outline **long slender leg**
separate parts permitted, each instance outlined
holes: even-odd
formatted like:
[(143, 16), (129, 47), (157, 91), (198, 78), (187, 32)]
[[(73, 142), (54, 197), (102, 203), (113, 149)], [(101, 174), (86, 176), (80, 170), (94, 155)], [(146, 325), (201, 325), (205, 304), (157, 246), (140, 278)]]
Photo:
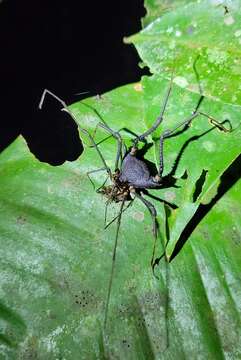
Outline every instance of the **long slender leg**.
[[(97, 130), (99, 126), (100, 122), (99, 121), (96, 125), (92, 134), (93, 139), (95, 139), (95, 138), (97, 131)], [(110, 138), (111, 136), (110, 134), (109, 136), (103, 139), (97, 143), (96, 144), (98, 145), (103, 142)], [(91, 145), (90, 147), (92, 147)]]
[[(121, 132), (125, 132), (130, 135), (135, 138), (139, 136), (134, 132), (129, 129), (124, 127), (125, 128), (122, 128), (115, 132), (118, 132), (120, 134)], [(110, 135), (96, 143), (98, 145), (110, 138), (113, 135)], [(96, 126), (92, 136), (95, 137), (95, 135), (98, 125), (99, 127), (99, 122)], [(123, 141), (123, 143), (123, 148), (125, 145)]]
[(123, 141), (121, 136), (118, 131), (116, 131), (112, 130), (101, 116), (98, 111), (89, 105), (85, 103), (81, 103), (85, 106), (93, 110), (95, 113), (101, 120), (96, 126), (95, 130), (94, 131), (94, 137), (98, 127), (99, 126), (103, 128), (110, 134), (114, 137), (115, 137), (118, 142), (118, 148), (116, 158), (115, 166), (115, 170), (119, 168), (119, 160), (121, 159), (122, 162), (122, 147)]
[(97, 124), (109, 133), (116, 139), (118, 144), (116, 157), (115, 166), (115, 170), (118, 169), (119, 169), (119, 161), (123, 162), (122, 161), (123, 157), (122, 152), (123, 140), (121, 136), (118, 131), (116, 131), (112, 130), (109, 126), (101, 122)]
[(86, 174), (89, 180), (93, 186), (93, 187), (95, 191), (95, 187), (94, 183), (89, 175), (93, 173), (99, 172), (102, 171), (106, 171), (106, 169), (104, 166), (103, 168), (95, 169), (87, 172)]
[[(164, 250), (160, 257), (159, 257), (155, 259), (155, 254), (157, 238), (157, 215), (156, 210), (153, 204), (147, 200), (141, 195), (137, 193), (135, 193), (136, 197), (140, 199), (142, 201), (149, 211), (151, 215), (153, 223), (154, 244), (152, 256), (151, 263), (153, 274), (158, 280), (159, 278), (155, 275), (154, 270), (155, 266), (159, 264), (160, 261), (163, 257), (165, 260), (165, 269), (166, 295), (165, 308), (166, 340), (166, 347), (170, 346), (169, 345), (169, 329), (168, 325), (169, 315), (169, 285), (168, 287), (169, 281), (169, 269), (166, 256), (165, 249), (165, 247)], [(164, 247), (164, 243), (163, 246)]]
[(155, 122), (152, 126), (152, 127), (142, 134), (138, 136), (134, 139), (134, 146), (138, 146), (137, 145), (139, 141), (143, 141), (145, 138), (145, 137), (149, 135), (157, 129), (163, 120), (163, 116), (166, 108), (171, 91), (173, 83), (173, 72), (172, 75), (170, 83), (166, 94), (161, 108), (161, 112), (159, 116), (157, 118)]
[(135, 193), (135, 194), (144, 204), (148, 209), (151, 215), (153, 223), (153, 227), (154, 241), (151, 263), (153, 274), (158, 280), (159, 278), (155, 275), (154, 270), (155, 266), (159, 264), (160, 261), (163, 257), (165, 260), (165, 270), (166, 294), (165, 309), (165, 313), (166, 335), (166, 347), (168, 347), (169, 343), (169, 329), (168, 325), (169, 315), (169, 302), (168, 304), (169, 296), (169, 269), (166, 256), (164, 244), (163, 245), (164, 250), (162, 254), (157, 258), (155, 258), (155, 254), (157, 238), (157, 215), (156, 210), (153, 204), (145, 199), (141, 194)]
[[(166, 295), (165, 308), (166, 340), (166, 347), (168, 347), (169, 343), (169, 329), (168, 325), (169, 315), (169, 302), (168, 304), (169, 296), (169, 269), (166, 256), (165, 249), (164, 250), (160, 257), (159, 257), (155, 259), (155, 254), (157, 238), (157, 215), (156, 210), (153, 204), (145, 199), (141, 194), (135, 193), (136, 197), (138, 198), (142, 201), (149, 211), (151, 215), (153, 223), (154, 244), (152, 256), (151, 263), (153, 274), (158, 280), (159, 278), (155, 275), (154, 270), (155, 266), (159, 264), (160, 261), (163, 257), (165, 260), (165, 269)], [(163, 246), (164, 248), (164, 243)]]
[(52, 92), (49, 90), (48, 89), (44, 89), (44, 90), (41, 97), (39, 104), (39, 106), (38, 106), (40, 110), (42, 109), (43, 103), (46, 96), (48, 94), (55, 98), (55, 99), (61, 103), (64, 108), (67, 107), (63, 100), (61, 99)]
[[(118, 215), (114, 217), (109, 223), (105, 225), (105, 229), (107, 229), (114, 221), (115, 223), (115, 221), (118, 217), (120, 215)], [(123, 209), (123, 213), (131, 206), (134, 200), (133, 199), (131, 200), (130, 201), (127, 206)]]
[(70, 109), (67, 106), (65, 102), (53, 93), (47, 89), (45, 89), (41, 97), (39, 105), (39, 109), (42, 109), (43, 104), (46, 94), (48, 94), (55, 98), (58, 102), (59, 101), (63, 108), (62, 110), (67, 112), (72, 118), (76, 123), (81, 131), (86, 135), (87, 135), (92, 144), (95, 148), (106, 170), (109, 176), (112, 177), (111, 171), (106, 162), (100, 150), (96, 144), (93, 138), (89, 132), (85, 129), (80, 126), (79, 125), (74, 115)]
[(171, 208), (173, 209), (177, 209), (179, 207), (173, 203), (168, 202), (168, 201), (158, 197), (148, 192), (148, 190), (144, 189), (146, 190), (142, 191), (143, 194), (153, 199), (163, 203), (163, 204), (167, 205)]
[(107, 172), (111, 179), (112, 177), (111, 169), (108, 166), (100, 150), (96, 144), (94, 140), (87, 130), (81, 127), (79, 127), (82, 132), (87, 135), (95, 148)]
[(135, 195), (147, 208), (148, 209), (152, 219), (152, 228), (154, 239), (153, 250), (151, 260), (151, 265), (153, 273), (153, 275), (157, 278), (159, 278), (155, 275), (154, 271), (154, 268), (157, 263), (156, 263), (155, 259), (155, 255), (157, 239), (157, 229), (158, 225), (157, 220), (157, 213), (155, 208), (153, 204), (142, 196), (141, 194), (135, 193)]
[(225, 132), (229, 132), (233, 129), (228, 129), (223, 126), (222, 123), (219, 122), (215, 119), (207, 114), (200, 111), (197, 111), (185, 120), (177, 125), (174, 129), (170, 130), (166, 130), (161, 134), (160, 139), (160, 162), (158, 175), (161, 177), (164, 169), (163, 152), (163, 147), (164, 139), (165, 139), (174, 135), (176, 131), (177, 130), (181, 127), (185, 128), (185, 127), (190, 125), (190, 124), (194, 119), (200, 115), (201, 115), (209, 119), (211, 123), (212, 124), (220, 130)]
[(167, 130), (162, 133), (160, 137), (160, 143), (159, 150), (160, 158), (158, 174), (159, 178), (161, 178), (163, 173), (164, 167), (163, 151), (163, 147), (164, 139), (170, 136), (179, 128), (186, 125), (190, 124), (190, 123), (193, 119), (199, 115), (198, 113), (194, 113), (196, 114), (192, 114), (191, 117), (190, 117), (181, 123), (176, 126), (173, 130)]
[(162, 134), (160, 137), (160, 147), (159, 151), (160, 157), (159, 168), (158, 175), (160, 179), (161, 179), (164, 168), (164, 163), (163, 152), (163, 148), (164, 138)]
[(108, 314), (109, 305), (110, 297), (112, 286), (114, 270), (116, 255), (117, 244), (119, 232), (121, 221), (122, 214), (125, 201), (125, 199), (122, 200), (117, 221), (117, 226), (115, 240), (112, 257), (112, 264), (110, 278), (107, 293), (107, 297), (105, 309), (104, 320), (104, 329), (106, 329)]
[(193, 64), (193, 70), (195, 74), (198, 85), (200, 96), (199, 100), (194, 111), (192, 112), (195, 113), (198, 111), (198, 110), (201, 104), (204, 99), (203, 91), (201, 85), (199, 73), (198, 73), (196, 65), (198, 60), (199, 60), (200, 56), (200, 54), (199, 53), (195, 60)]
[(106, 228), (107, 216), (109, 201), (106, 201), (105, 205), (104, 220), (104, 230)]
[[(211, 116), (203, 112), (199, 112), (199, 114), (204, 116), (209, 119), (211, 124), (212, 124), (216, 127), (221, 131), (226, 132), (232, 132), (232, 126), (229, 120), (226, 120), (222, 122), (221, 123)], [(228, 129), (222, 124), (226, 122), (227, 122), (228, 122), (229, 126), (229, 129)]]
[(203, 112), (199, 111), (201, 104), (204, 99), (203, 91), (201, 86), (200, 79), (196, 66), (197, 61), (200, 57), (200, 55), (198, 55), (193, 64), (193, 69), (196, 76), (200, 94), (201, 95), (195, 109), (192, 114), (191, 116), (181, 123), (180, 123), (172, 130), (166, 130), (160, 137), (160, 162), (158, 175), (161, 178), (164, 168), (163, 155), (163, 147), (164, 139), (169, 137), (173, 135), (176, 131), (178, 128), (183, 127), (189, 126), (193, 119), (200, 115), (202, 115), (209, 119), (211, 123), (215, 126), (220, 130), (226, 132), (232, 131), (232, 127), (229, 128), (231, 129), (226, 129), (222, 124), (212, 117), (207, 114)]
[[(95, 128), (92, 136), (94, 140), (97, 130), (97, 128), (100, 127), (104, 129), (106, 131), (117, 140), (118, 145), (117, 150), (115, 165), (115, 170), (118, 169), (119, 169), (119, 161), (123, 162), (122, 161), (123, 157), (122, 151), (123, 143), (124, 145), (123, 140), (119, 132), (120, 131), (115, 131), (110, 128), (107, 124), (101, 121), (102, 122), (98, 122)], [(109, 135), (108, 137), (102, 140), (95, 145), (98, 145), (109, 138)]]

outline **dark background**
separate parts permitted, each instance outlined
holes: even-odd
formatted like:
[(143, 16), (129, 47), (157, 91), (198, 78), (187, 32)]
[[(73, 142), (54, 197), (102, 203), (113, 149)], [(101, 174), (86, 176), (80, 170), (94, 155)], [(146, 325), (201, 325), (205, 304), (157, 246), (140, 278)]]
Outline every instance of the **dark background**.
[[(20, 134), (24, 136), (30, 149), (39, 160), (55, 165), (61, 164), (66, 160), (74, 160), (80, 155), (82, 148), (75, 123), (64, 113), (60, 111), (60, 104), (48, 96), (42, 111), (38, 110), (38, 104), (42, 93), (45, 88), (49, 89), (69, 104), (87, 96), (99, 94), (127, 83), (138, 81), (143, 73), (147, 73), (147, 69), (142, 70), (137, 66), (140, 60), (134, 47), (123, 43), (123, 37), (141, 31), (141, 19), (145, 14), (145, 9), (142, 0), (88, 1), (56, 0), (20, 0), (16, 1), (4, 0), (0, 3), (0, 42), (1, 46), (0, 61), (0, 84), (1, 88), (0, 101), (0, 152)], [(76, 96), (76, 92), (90, 91), (88, 95)]]

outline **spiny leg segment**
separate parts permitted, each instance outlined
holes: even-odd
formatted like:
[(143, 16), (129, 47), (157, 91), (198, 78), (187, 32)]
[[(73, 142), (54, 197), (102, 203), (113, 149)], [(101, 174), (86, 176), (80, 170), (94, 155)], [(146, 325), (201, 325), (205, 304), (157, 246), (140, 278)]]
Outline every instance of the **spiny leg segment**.
[(50, 90), (46, 89), (45, 89), (41, 97), (39, 105), (39, 109), (42, 109), (43, 103), (46, 96), (48, 94), (60, 102), (60, 103), (63, 107), (62, 111), (66, 111), (76, 123), (81, 131), (86, 135), (87, 135), (94, 148), (95, 148), (109, 176), (112, 177), (111, 169), (108, 166), (100, 150), (96, 144), (93, 138), (89, 132), (85, 129), (80, 126), (77, 121), (72, 111), (68, 108), (66, 103), (52, 92)]
[(155, 208), (153, 204), (142, 196), (142, 195), (135, 192), (135, 197), (139, 199), (147, 208), (151, 216), (152, 220), (152, 230), (154, 238), (153, 251), (152, 250), (151, 265), (153, 274), (157, 279), (159, 278), (155, 275), (154, 268), (156, 264), (155, 259), (155, 254), (157, 242), (157, 232), (158, 228), (157, 217), (157, 213)]
[[(164, 131), (160, 137), (160, 162), (159, 164), (158, 175), (161, 179), (164, 167), (163, 154), (163, 144), (165, 139), (174, 135), (179, 128), (189, 126), (193, 119), (200, 115), (201, 115), (209, 119), (215, 126), (224, 131), (228, 131), (223, 125), (213, 118), (205, 113), (199, 111), (199, 108), (203, 99), (203, 95), (202, 95), (192, 115), (182, 122), (177, 125), (174, 129)], [(106, 328), (108, 313), (114, 270), (118, 238), (122, 214), (129, 206), (124, 209), (126, 198), (124, 198), (121, 203), (120, 209), (118, 215), (108, 224), (105, 226), (107, 227), (117, 219), (117, 226), (113, 251), (111, 273), (108, 288), (104, 319), (104, 328)], [(134, 147), (137, 147), (139, 141), (143, 141), (146, 137), (154, 132), (159, 126), (163, 120), (164, 113), (167, 106), (173, 83), (173, 74), (171, 81), (164, 99), (160, 114), (154, 123), (152, 127), (142, 134), (136, 137), (133, 141)], [(154, 274), (154, 266), (158, 263), (154, 260), (157, 238), (157, 227), (156, 210), (153, 204), (147, 200), (139, 193), (135, 193), (135, 195), (148, 209), (152, 218), (153, 227), (154, 243), (151, 264), (153, 272)], [(118, 143), (115, 164), (115, 169), (119, 169), (119, 167), (122, 163), (123, 157), (122, 151), (124, 144), (119, 132), (113, 131), (108, 125), (101, 121), (98, 125), (104, 129), (116, 139)], [(79, 127), (81, 131), (87, 135), (102, 161), (104, 168), (94, 170), (97, 171), (106, 170), (109, 177), (112, 179), (112, 174), (110, 169), (107, 165), (105, 160), (100, 150), (92, 137), (87, 130)], [(43, 104), (44, 98), (47, 93), (49, 94), (59, 101), (63, 106), (64, 110), (68, 112), (72, 118), (76, 121), (74, 116), (63, 101), (54, 94), (46, 89), (42, 95), (39, 107), (41, 109)]]
[(106, 303), (104, 317), (104, 329), (106, 329), (108, 314), (109, 305), (110, 297), (112, 286), (114, 270), (115, 265), (116, 253), (118, 238), (121, 221), (125, 199), (123, 199), (121, 203), (120, 209), (119, 212), (117, 219), (117, 225), (115, 239), (113, 251), (112, 256), (112, 262), (110, 278), (108, 286), (107, 294), (107, 298)]

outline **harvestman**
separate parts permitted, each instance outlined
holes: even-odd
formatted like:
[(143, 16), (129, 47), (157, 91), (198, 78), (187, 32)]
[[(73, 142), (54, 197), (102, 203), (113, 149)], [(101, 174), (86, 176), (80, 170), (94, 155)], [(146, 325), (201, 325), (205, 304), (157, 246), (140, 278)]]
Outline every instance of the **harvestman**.
[[(163, 149), (164, 140), (169, 137), (174, 135), (177, 130), (182, 127), (185, 129), (197, 116), (201, 115), (209, 119), (212, 124), (224, 131), (229, 131), (216, 120), (207, 114), (199, 110), (200, 105), (204, 97), (202, 94), (193, 114), (171, 130), (165, 130), (160, 136), (160, 142), (159, 149), (160, 153), (159, 166), (155, 176), (152, 176), (145, 160), (138, 157), (138, 146), (139, 142), (145, 142), (147, 136), (151, 135), (159, 126), (162, 122), (163, 118), (171, 91), (173, 83), (173, 75), (171, 81), (163, 101), (160, 114), (150, 129), (139, 135), (135, 136), (132, 140), (133, 144), (129, 150), (127, 151), (123, 140), (119, 132), (113, 130), (102, 120), (97, 125), (103, 129), (117, 140), (117, 150), (115, 162), (115, 170), (113, 173), (107, 164), (98, 146), (95, 142), (93, 136), (85, 129), (78, 125), (81, 131), (88, 136), (93, 146), (96, 150), (103, 164), (103, 168), (98, 169), (91, 171), (87, 174), (104, 170), (107, 172), (108, 176), (113, 183), (108, 186), (102, 185), (97, 191), (106, 195), (108, 199), (107, 204), (112, 201), (116, 202), (120, 202), (120, 207), (118, 215), (105, 227), (110, 225), (113, 221), (117, 220), (117, 225), (114, 245), (112, 257), (112, 265), (105, 308), (104, 323), (104, 328), (106, 328), (108, 312), (115, 262), (118, 237), (122, 214), (137, 197), (147, 208), (152, 218), (152, 228), (154, 239), (154, 243), (151, 261), (152, 270), (154, 274), (154, 268), (159, 262), (161, 258), (165, 253), (159, 258), (155, 259), (155, 250), (157, 239), (157, 232), (158, 226), (156, 209), (152, 203), (144, 197), (143, 192), (147, 189), (158, 189), (162, 187), (162, 176), (164, 168)], [(76, 121), (72, 112), (68, 109), (66, 103), (49, 90), (45, 89), (42, 95), (39, 105), (40, 110), (43, 104), (44, 99), (47, 94), (51, 95), (62, 104), (64, 110)], [(126, 201), (130, 201), (128, 205), (124, 208)]]

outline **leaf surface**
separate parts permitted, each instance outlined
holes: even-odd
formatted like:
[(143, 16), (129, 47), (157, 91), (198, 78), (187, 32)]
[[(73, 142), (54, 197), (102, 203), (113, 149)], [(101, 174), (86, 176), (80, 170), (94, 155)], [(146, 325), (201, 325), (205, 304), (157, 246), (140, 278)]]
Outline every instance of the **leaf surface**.
[(140, 56), (152, 73), (161, 75), (169, 73), (174, 68), (175, 81), (179, 86), (184, 87), (194, 92), (199, 92), (199, 88), (197, 84), (197, 76), (193, 70), (193, 66), (196, 60), (196, 66), (202, 89), (204, 95), (221, 101), (227, 103), (241, 105), (241, 91), (240, 84), (241, 62), (241, 52), (240, 48), (241, 36), (240, 24), (241, 24), (240, 12), (241, 6), (240, 0), (230, 2), (225, 9), (224, 3), (208, 0), (185, 4), (185, 6), (178, 6), (175, 10), (165, 13), (162, 17), (158, 18), (139, 33), (130, 37), (126, 42), (133, 42)]
[[(151, 220), (148, 212), (137, 200), (123, 215), (110, 303), (107, 331), (103, 337), (103, 318), (110, 272), (115, 230), (115, 224), (103, 231), (105, 199), (94, 191), (87, 177), (86, 172), (103, 166), (95, 150), (87, 146), (88, 139), (84, 138), (86, 146), (83, 156), (77, 161), (54, 167), (38, 162), (28, 150), (24, 141), (21, 137), (0, 155), (1, 248), (0, 261), (0, 291), (4, 310), (1, 314), (2, 333), (0, 353), (3, 358), (69, 359), (124, 358), (152, 359), (195, 358), (207, 359), (239, 357), (241, 353), (240, 344), (240, 264), (241, 258), (240, 227), (238, 216), (240, 208), (240, 185), (236, 184), (206, 216), (175, 259), (168, 265), (162, 261), (158, 269), (160, 280), (155, 279), (151, 272), (150, 263), (153, 241), (151, 231)], [(72, 110), (81, 126), (93, 131), (101, 116), (114, 129), (127, 128), (138, 133), (146, 129), (158, 110), (159, 92), (155, 100), (151, 93), (151, 86), (159, 88), (160, 83), (150, 79), (151, 83), (144, 82), (142, 92), (139, 84), (129, 85), (106, 94), (99, 98), (88, 99), (73, 105)], [(176, 152), (189, 137), (211, 126), (204, 122), (198, 122), (180, 137), (167, 141), (165, 149), (167, 164), (166, 172), (171, 168)], [(114, 167), (116, 143), (112, 137), (99, 145), (108, 164)], [(188, 179), (181, 179), (182, 172), (186, 169), (188, 161), (184, 152), (177, 177), (183, 187), (189, 190)], [(165, 223), (165, 210), (161, 202), (153, 200), (158, 212), (161, 234)], [(91, 174), (97, 186), (102, 184), (106, 173)], [(157, 153), (154, 145), (147, 153), (148, 160), (156, 162)], [(220, 137), (220, 142), (226, 141), (223, 134), (213, 130), (206, 136)], [(96, 136), (97, 141), (107, 138), (105, 132), (98, 128)], [(118, 211), (118, 205), (109, 207), (109, 218), (115, 216)], [(124, 139), (128, 142), (132, 136), (123, 130)], [(161, 197), (166, 194), (164, 189), (155, 194)], [(147, 106), (148, 91), (153, 101)], [(164, 82), (161, 91), (165, 92)], [(200, 143), (199, 139), (191, 145)], [(194, 169), (195, 175), (200, 173)], [(12, 344), (18, 345), (17, 350)], [(176, 98), (174, 88), (174, 103)], [(169, 112), (173, 107), (171, 102)], [(21, 336), (16, 333), (21, 330)]]
[[(183, 126), (177, 129), (176, 136), (168, 138), (164, 141), (164, 179), (170, 177), (167, 183), (172, 186), (164, 190), (163, 195), (165, 200), (173, 202), (178, 206), (177, 210), (172, 210), (169, 216), (169, 226), (170, 237), (166, 253), (170, 257), (183, 230), (194, 215), (200, 204), (209, 204), (216, 195), (222, 175), (241, 153), (240, 137), (241, 133), (239, 107), (221, 103), (205, 98), (198, 110), (209, 115), (223, 125), (227, 130), (232, 128), (231, 132), (222, 131), (214, 125), (204, 116), (198, 116), (187, 130), (182, 132)], [(153, 135), (155, 146), (157, 167), (159, 159), (159, 137), (163, 131), (173, 129), (191, 116), (199, 100), (200, 96), (174, 85), (168, 103), (163, 122)], [(170, 83), (159, 76), (155, 76), (143, 78), (145, 117), (146, 126), (150, 127), (161, 111), (162, 103)]]

